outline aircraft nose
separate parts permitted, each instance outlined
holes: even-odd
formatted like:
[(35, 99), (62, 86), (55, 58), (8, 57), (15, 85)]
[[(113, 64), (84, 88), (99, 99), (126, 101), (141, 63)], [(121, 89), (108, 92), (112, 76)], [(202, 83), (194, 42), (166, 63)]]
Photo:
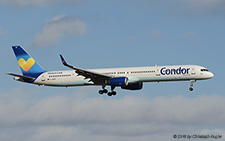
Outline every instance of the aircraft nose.
[(214, 77), (214, 74), (211, 72), (210, 71), (209, 77), (212, 78)]

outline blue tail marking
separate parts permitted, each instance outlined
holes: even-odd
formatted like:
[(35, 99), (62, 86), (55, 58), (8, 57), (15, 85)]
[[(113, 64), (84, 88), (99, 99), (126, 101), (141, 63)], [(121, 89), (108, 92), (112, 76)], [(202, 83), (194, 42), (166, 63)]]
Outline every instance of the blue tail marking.
[(16, 57), (21, 70), (24, 76), (27, 76), (36, 78), (44, 72), (47, 72), (30, 56), (22, 47), (18, 46), (12, 46), (14, 52)]

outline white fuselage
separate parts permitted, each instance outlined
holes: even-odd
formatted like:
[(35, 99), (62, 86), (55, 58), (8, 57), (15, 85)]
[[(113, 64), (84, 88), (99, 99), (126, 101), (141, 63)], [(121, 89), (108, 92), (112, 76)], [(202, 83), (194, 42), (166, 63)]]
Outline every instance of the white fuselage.
[[(201, 66), (193, 65), (178, 65), (174, 66), (163, 66), (141, 67), (119, 68), (97, 69), (87, 70), (89, 71), (107, 75), (115, 77), (127, 77), (128, 79), (128, 84), (133, 84), (139, 82), (143, 82), (176, 81), (198, 80), (200, 80), (212, 78), (214, 75), (205, 68)], [(89, 79), (85, 79), (85, 77), (76, 74), (75, 70), (69, 70), (67, 71), (48, 71), (42, 74), (33, 82), (34, 84), (50, 86), (77, 86), (90, 85), (94, 85), (94, 83)]]

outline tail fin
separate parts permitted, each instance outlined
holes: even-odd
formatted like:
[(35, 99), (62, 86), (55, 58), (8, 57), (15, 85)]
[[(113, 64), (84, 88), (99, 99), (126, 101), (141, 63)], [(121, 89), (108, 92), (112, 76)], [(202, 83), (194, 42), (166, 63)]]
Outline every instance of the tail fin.
[(29, 54), (21, 47), (19, 46), (12, 46), (14, 52), (17, 59), (19, 65), (24, 76), (27, 76), (36, 78), (45, 71)]

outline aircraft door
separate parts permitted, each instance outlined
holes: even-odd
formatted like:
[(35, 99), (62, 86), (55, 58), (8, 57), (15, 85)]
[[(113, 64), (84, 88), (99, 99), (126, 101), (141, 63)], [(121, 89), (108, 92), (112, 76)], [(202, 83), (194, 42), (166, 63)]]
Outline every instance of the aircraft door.
[(191, 75), (195, 75), (196, 74), (195, 69), (193, 66), (190, 71), (191, 73)]
[(45, 76), (43, 74), (41, 77), (41, 81), (44, 82), (45, 80)]
[(156, 71), (156, 76), (161, 76), (160, 69), (161, 68), (157, 68)]

